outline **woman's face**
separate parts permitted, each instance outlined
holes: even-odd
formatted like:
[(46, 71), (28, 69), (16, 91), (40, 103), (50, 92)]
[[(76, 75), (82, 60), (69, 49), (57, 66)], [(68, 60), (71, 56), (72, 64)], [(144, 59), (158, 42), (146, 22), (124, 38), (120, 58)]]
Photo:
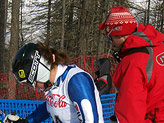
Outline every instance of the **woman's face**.
[(46, 89), (44, 87), (44, 83), (38, 82), (37, 81), (36, 87), (40, 89)]
[[(49, 80), (51, 83), (52, 85), (54, 82), (57, 71), (58, 67), (56, 64), (54, 68), (50, 70), (50, 75)], [(45, 89), (44, 83), (42, 82), (37, 81), (36, 87), (40, 89)]]

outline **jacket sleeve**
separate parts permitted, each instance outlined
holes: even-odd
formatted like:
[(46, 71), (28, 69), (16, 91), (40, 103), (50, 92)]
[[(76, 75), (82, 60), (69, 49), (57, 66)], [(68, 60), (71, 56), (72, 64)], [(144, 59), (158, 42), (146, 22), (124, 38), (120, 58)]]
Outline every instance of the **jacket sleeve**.
[[(99, 121), (98, 111), (97, 109), (95, 93), (95, 88), (94, 83), (90, 76), (87, 74), (83, 72), (82, 72), (74, 75), (71, 79), (68, 85), (68, 93), (71, 100), (74, 104), (78, 113), (78, 117), (80, 121), (80, 122), (87, 123), (92, 123), (90, 122), (98, 123)], [(98, 94), (97, 96), (99, 96)]]
[(39, 105), (35, 111), (27, 117), (27, 119), (29, 123), (39, 123), (47, 119), (48, 117), (49, 119), (49, 113), (47, 112), (46, 103), (45, 101), (44, 103)]
[[(115, 105), (115, 113), (120, 123), (143, 123), (145, 119), (146, 110), (147, 104), (146, 106), (147, 92), (147, 88), (146, 86), (147, 82), (147, 78), (145, 68), (146, 64), (146, 60), (141, 60), (142, 55), (139, 60), (125, 59), (122, 60), (118, 66), (113, 76), (113, 80), (117, 88), (118, 86), (119, 90), (117, 98)], [(126, 61), (126, 65), (125, 63)]]

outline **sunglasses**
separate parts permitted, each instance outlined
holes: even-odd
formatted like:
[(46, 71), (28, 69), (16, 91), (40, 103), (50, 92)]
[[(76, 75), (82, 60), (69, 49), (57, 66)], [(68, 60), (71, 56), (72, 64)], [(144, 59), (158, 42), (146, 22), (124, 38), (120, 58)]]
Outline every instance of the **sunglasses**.
[(112, 39), (110, 35), (111, 34), (113, 30), (120, 30), (120, 25), (117, 25), (111, 29), (107, 35), (107, 37), (110, 42), (111, 43), (112, 43)]

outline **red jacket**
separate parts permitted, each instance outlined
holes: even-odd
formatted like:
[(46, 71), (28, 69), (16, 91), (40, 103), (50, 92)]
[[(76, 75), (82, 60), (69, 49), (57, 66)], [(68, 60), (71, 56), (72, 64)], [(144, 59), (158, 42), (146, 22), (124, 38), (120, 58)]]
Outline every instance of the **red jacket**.
[[(163, 45), (164, 38), (164, 34), (161, 33), (154, 29), (154, 27), (150, 25), (144, 26), (141, 24), (138, 25), (137, 31), (128, 37), (123, 46), (121, 50), (120, 54), (122, 58), (121, 62), (118, 65), (113, 76), (113, 81), (115, 85), (119, 90), (119, 91), (115, 105), (115, 113), (120, 123), (151, 123), (155, 116), (156, 123), (160, 122), (164, 123), (164, 43)], [(147, 52), (143, 52), (137, 51), (138, 52), (128, 53), (134, 48), (140, 48), (144, 46)]]

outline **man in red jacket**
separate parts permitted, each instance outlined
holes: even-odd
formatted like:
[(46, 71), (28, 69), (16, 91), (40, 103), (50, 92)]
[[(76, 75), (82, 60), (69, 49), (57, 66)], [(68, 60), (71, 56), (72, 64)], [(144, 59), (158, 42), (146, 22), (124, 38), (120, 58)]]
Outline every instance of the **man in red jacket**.
[(119, 90), (115, 105), (115, 113), (119, 123), (164, 123), (164, 34), (159, 32), (151, 25), (146, 25), (138, 24), (132, 14), (123, 6), (115, 7), (110, 10), (108, 15), (104, 23), (100, 24), (99, 29), (104, 30), (107, 36), (111, 41), (114, 48), (118, 50), (120, 58), (122, 59), (118, 65), (113, 76), (113, 81), (115, 85)]

